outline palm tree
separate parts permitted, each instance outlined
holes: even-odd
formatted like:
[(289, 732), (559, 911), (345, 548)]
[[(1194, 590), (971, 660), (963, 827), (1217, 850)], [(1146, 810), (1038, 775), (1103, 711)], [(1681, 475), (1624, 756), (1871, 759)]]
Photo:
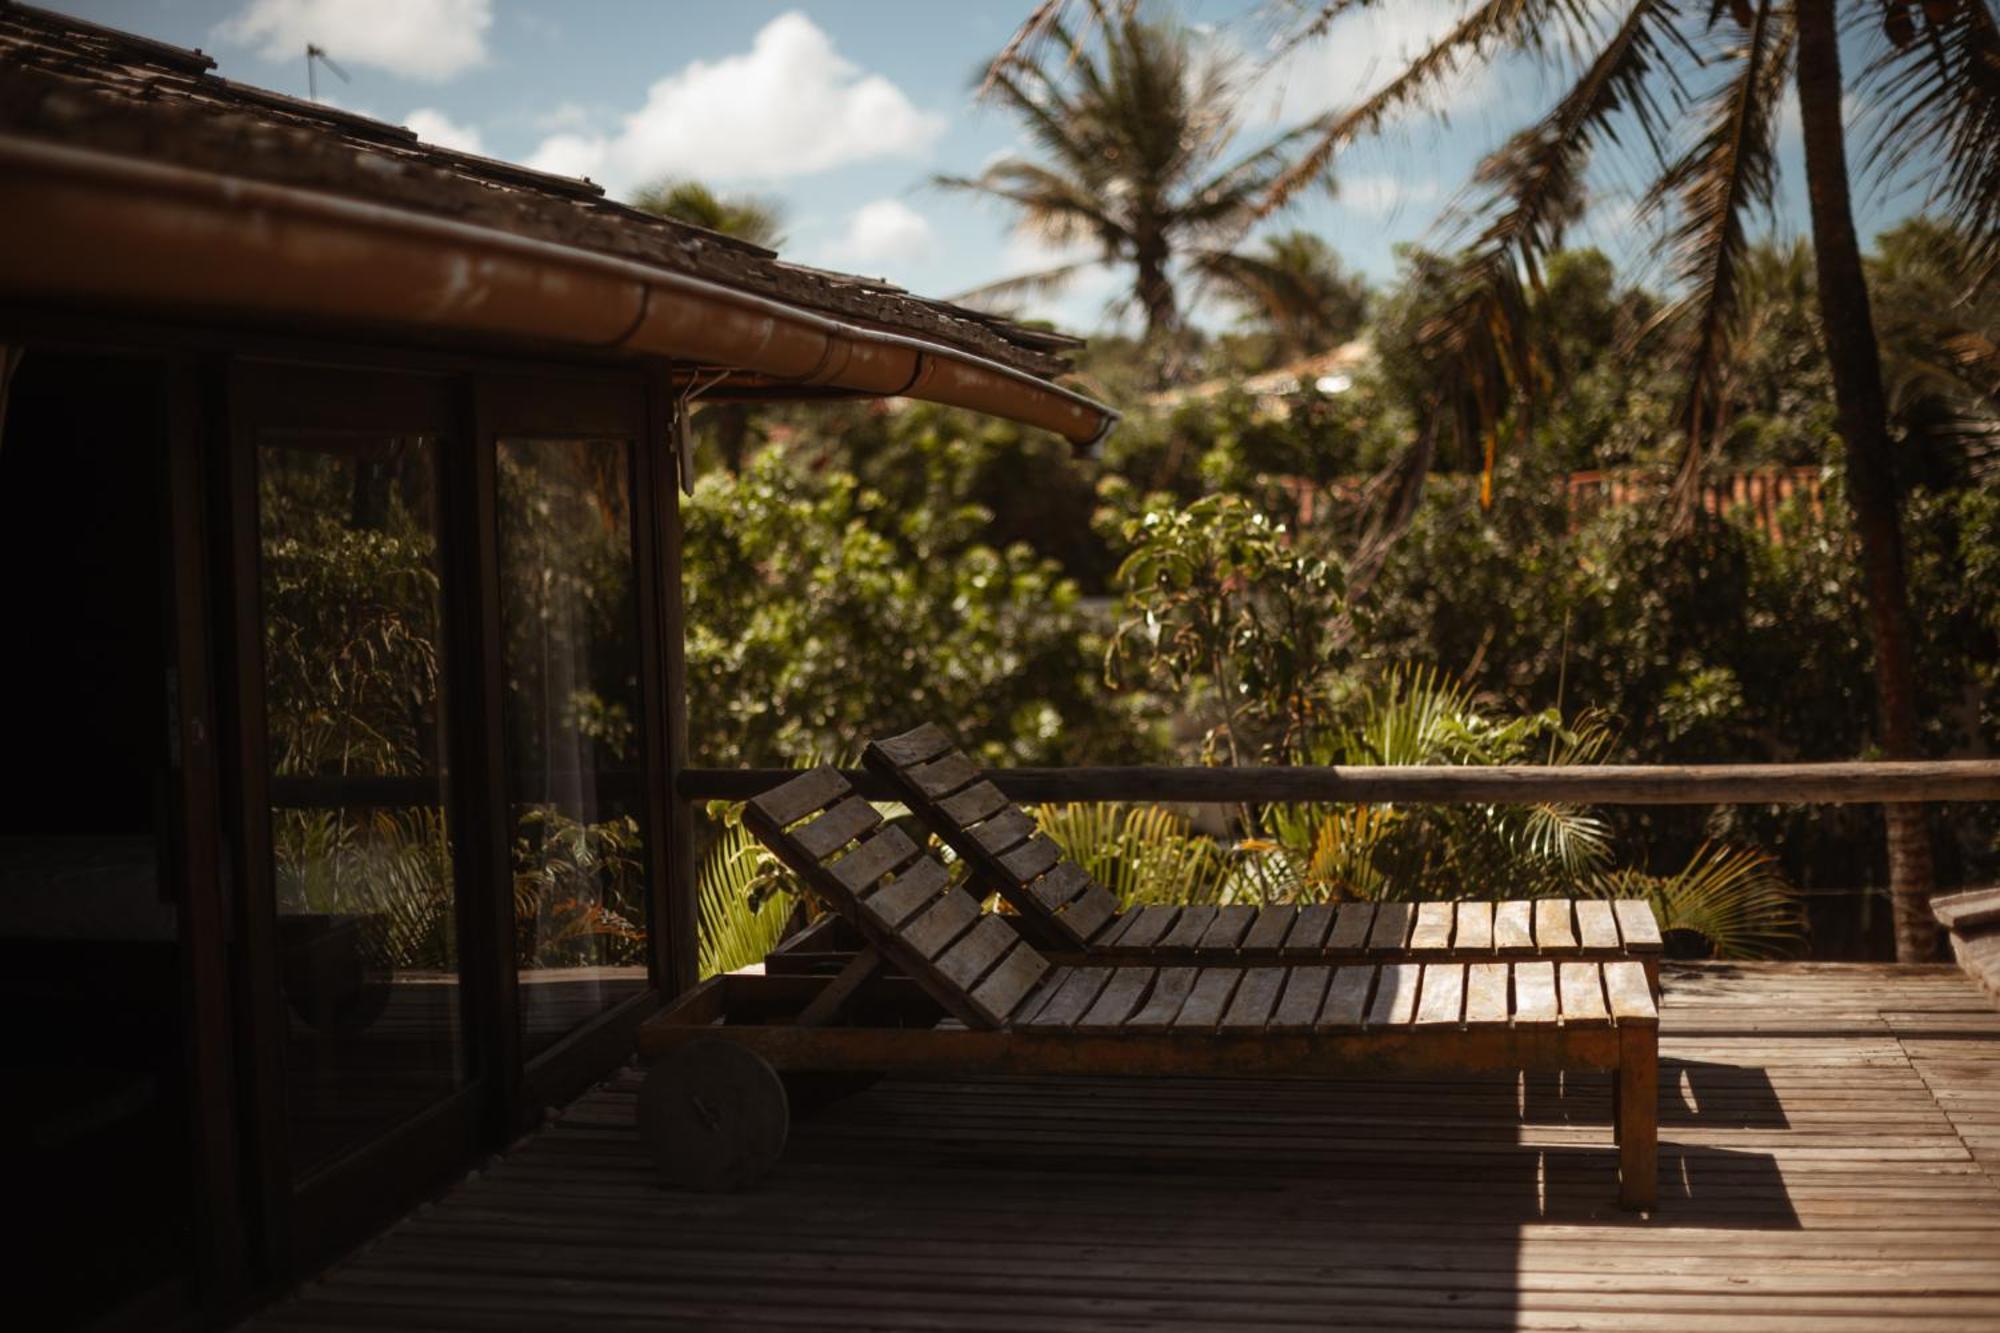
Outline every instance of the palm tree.
[(1206, 252), (1195, 260), (1197, 269), (1243, 309), (1249, 323), (1270, 335), (1278, 361), (1290, 361), (1330, 349), (1355, 337), (1367, 316), (1368, 290), (1361, 278), (1344, 270), (1332, 248), (1316, 234), (1295, 230), (1265, 237), (1260, 251), (1248, 252)]
[[(1967, 285), (1980, 288), (2000, 270), (2000, 25), (1986, 0), (1851, 0), (1852, 27), (1877, 46), (1854, 84), (1843, 78), (1835, 0), (1720, 0), (1692, 7), (1671, 0), (1475, 0), (1445, 34), (1357, 103), (1326, 116), (1262, 203), (1268, 211), (1326, 172), (1339, 150), (1403, 110), (1428, 104), (1469, 66), (1514, 52), (1561, 67), (1568, 84), (1551, 109), (1478, 168), (1485, 203), (1469, 216), (1470, 242), (1456, 266), (1454, 298), (1426, 332), (1436, 385), (1431, 430), (1409, 453), (1401, 495), (1428, 465), (1442, 423), (1481, 443), (1490, 472), (1502, 422), (1551, 392), (1556, 378), (1527, 326), (1543, 263), (1558, 247), (1594, 149), (1643, 144), (1651, 180), (1648, 208), (1676, 207), (1675, 262), (1685, 295), (1666, 314), (1682, 337), (1685, 390), (1680, 415), (1686, 439), (1679, 508), (1691, 506), (1738, 329), (1751, 214), (1769, 208), (1775, 187), (1777, 126), (1784, 91), (1796, 91), (1803, 133), (1820, 335), (1830, 369), (1874, 641), (1881, 750), (1890, 758), (1917, 757), (1918, 727), (1898, 490), (1876, 332), (1854, 223), (1841, 102), (1850, 85), (1876, 105), (1881, 131), (1863, 166), (1881, 180), (1922, 171), (1937, 203), (1967, 237)], [(1888, 809), (1890, 873), (1899, 959), (1924, 959), (1935, 951), (1931, 850), (1923, 808), (1899, 804)], [(1302, 40), (1377, 0), (1316, 0), (1297, 17)], [(1697, 98), (1687, 88), (1703, 76), (1713, 81)], [(1376, 530), (1377, 551), (1394, 530)]]
[[(720, 196), (700, 181), (668, 178), (640, 190), (629, 202), (635, 207), (672, 220), (691, 224), (769, 250), (774, 250), (783, 243), (784, 211), (779, 204), (750, 195)], [(739, 401), (711, 404), (701, 418), (713, 423), (713, 439), (725, 465), (733, 473), (740, 473), (749, 442), (750, 409)]]
[(1179, 331), (1183, 306), (1176, 286), (1191, 266), (1219, 257), (1221, 242), (1241, 235), (1284, 162), (1277, 142), (1224, 162), (1238, 131), (1233, 64), (1177, 26), (1143, 20), (1135, 4), (1109, 11), (1103, 0), (1087, 0), (1099, 43), (1065, 25), (1059, 7), (1046, 7), (1034, 24), (1035, 43), (1012, 42), (984, 75), (984, 87), (1024, 121), (1039, 158), (1005, 156), (974, 177), (938, 176), (936, 184), (1001, 201), (1015, 210), (1020, 230), (1056, 247), (1088, 247), (1086, 258), (984, 287), (969, 296), (993, 298), (1056, 287), (1085, 269), (1106, 263), (1130, 269), (1130, 302), (1142, 313), (1147, 341), (1160, 344)]
[(638, 191), (630, 201), (633, 207), (681, 222), (692, 224), (773, 251), (783, 244), (784, 212), (780, 204), (751, 195), (719, 195), (698, 180), (670, 177)]

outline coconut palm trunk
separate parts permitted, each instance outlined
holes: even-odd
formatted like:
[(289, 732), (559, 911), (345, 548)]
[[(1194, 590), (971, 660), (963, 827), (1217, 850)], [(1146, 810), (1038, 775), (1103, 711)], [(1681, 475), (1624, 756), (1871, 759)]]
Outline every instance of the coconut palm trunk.
[[(1890, 759), (1918, 758), (1918, 728), (1913, 659), (1913, 627), (1907, 597), (1904, 552), (1877, 341), (1853, 217), (1842, 120), (1842, 82), (1834, 0), (1797, 0), (1796, 85), (1800, 104), (1823, 342), (1831, 369), (1876, 660), (1875, 678), (1883, 750)], [(1918, 804), (1887, 806), (1888, 856), (1897, 957), (1901, 961), (1927, 961), (1936, 950), (1937, 930), (1928, 905), (1933, 885), (1932, 852), (1925, 809)]]

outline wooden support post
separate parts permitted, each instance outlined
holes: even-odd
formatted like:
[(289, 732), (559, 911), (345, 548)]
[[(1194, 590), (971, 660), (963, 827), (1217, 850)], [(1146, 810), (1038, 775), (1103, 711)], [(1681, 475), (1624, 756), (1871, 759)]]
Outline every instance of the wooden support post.
[(1620, 1206), (1628, 1209), (1649, 1210), (1657, 1206), (1658, 1074), (1658, 1029), (1654, 1025), (1622, 1025), (1619, 1031), (1619, 1059), (1614, 1100), (1615, 1132), (1618, 1146)]
[(856, 992), (882, 968), (883, 961), (880, 954), (872, 946), (863, 949), (831, 980), (799, 1015), (797, 1025), (801, 1027), (823, 1026), (837, 1019), (841, 1011)]

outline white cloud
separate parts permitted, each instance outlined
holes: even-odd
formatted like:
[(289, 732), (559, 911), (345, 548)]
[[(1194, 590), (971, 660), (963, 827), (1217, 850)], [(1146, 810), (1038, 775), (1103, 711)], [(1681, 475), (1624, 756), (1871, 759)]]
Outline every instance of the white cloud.
[(625, 116), (616, 134), (559, 133), (548, 138), (528, 159), (530, 165), (566, 174), (591, 176), (618, 193), (667, 174), (686, 174), (711, 182), (768, 181), (813, 173), (871, 158), (915, 155), (927, 149), (946, 128), (942, 116), (920, 110), (889, 79), (865, 72), (835, 51), (831, 38), (800, 11), (775, 17), (758, 32), (749, 51), (711, 62), (698, 60), (652, 84), (643, 107)]
[(403, 122), (407, 127), (416, 132), (421, 140), (442, 147), (473, 153), (484, 153), (481, 132), (477, 127), (456, 123), (441, 111), (431, 108), (418, 108), (408, 113)]
[(268, 60), (301, 58), (307, 43), (319, 45), (339, 64), (369, 65), (401, 76), (432, 81), (444, 80), (486, 62), (486, 33), (492, 22), (492, 0), (252, 0), (216, 29), (220, 41), (251, 47)]
[(1372, 219), (1386, 220), (1399, 214), (1405, 207), (1435, 201), (1441, 192), (1437, 180), (1411, 180), (1388, 174), (1338, 175), (1336, 200), (1342, 205)]
[[(1298, 46), (1269, 70), (1252, 91), (1247, 103), (1252, 113), (1272, 122), (1291, 123), (1355, 103), (1393, 76), (1459, 20), (1459, 6), (1448, 0), (1404, 0), (1353, 11), (1335, 22), (1325, 36)], [(1471, 58), (1437, 93), (1433, 108), (1446, 114), (1463, 112), (1483, 103), (1501, 89), (1492, 63)]]
[(534, 128), (548, 134), (563, 132), (580, 132), (588, 129), (594, 118), (590, 110), (578, 102), (564, 102), (547, 112), (533, 116), (530, 121)]
[(849, 215), (843, 234), (828, 242), (822, 251), (827, 262), (860, 266), (899, 267), (935, 257), (938, 251), (937, 239), (929, 219), (896, 198), (872, 200)]

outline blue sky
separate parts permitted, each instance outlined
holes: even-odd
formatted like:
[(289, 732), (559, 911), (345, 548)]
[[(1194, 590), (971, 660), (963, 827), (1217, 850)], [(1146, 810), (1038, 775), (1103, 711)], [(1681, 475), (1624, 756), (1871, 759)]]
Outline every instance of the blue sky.
[[(1003, 212), (925, 184), (934, 172), (970, 173), (1021, 143), (1005, 114), (971, 99), (972, 76), (1031, 6), (1031, 0), (570, 0), (41, 0), (82, 17), (210, 52), (226, 76), (303, 96), (305, 42), (317, 42), (350, 74), (351, 83), (321, 73), (321, 97), (414, 128), (427, 139), (599, 180), (619, 194), (664, 173), (695, 175), (722, 189), (752, 191), (781, 203), (787, 215), (786, 255), (800, 261), (884, 277), (927, 295), (945, 296), (1058, 259), (1036, 243), (1010, 234)], [(1395, 243), (1424, 239), (1481, 154), (1548, 102), (1551, 90), (1532, 69), (1506, 64), (1475, 76), (1451, 93), (1446, 122), (1420, 117), (1342, 158), (1337, 197), (1314, 196), (1273, 224), (1318, 230), (1350, 264), (1378, 281), (1393, 273)], [(1350, 101), (1456, 12), (1452, 0), (1406, 0), (1362, 15), (1271, 73), (1251, 92), (1245, 144), (1293, 119)], [(1660, 245), (1634, 223), (1630, 195), (1608, 176), (1578, 239), (1598, 243), (1642, 274)], [(1252, 0), (1185, 0), (1167, 7), (1253, 57), (1269, 33), (1265, 7)], [(1033, 310), (1085, 332), (1098, 326), (1116, 276), (1097, 273)], [(1798, 230), (1804, 211), (1794, 115), (1787, 136), (1779, 230)], [(1910, 200), (1876, 201), (1863, 212), (1864, 236), (1907, 209)]]

